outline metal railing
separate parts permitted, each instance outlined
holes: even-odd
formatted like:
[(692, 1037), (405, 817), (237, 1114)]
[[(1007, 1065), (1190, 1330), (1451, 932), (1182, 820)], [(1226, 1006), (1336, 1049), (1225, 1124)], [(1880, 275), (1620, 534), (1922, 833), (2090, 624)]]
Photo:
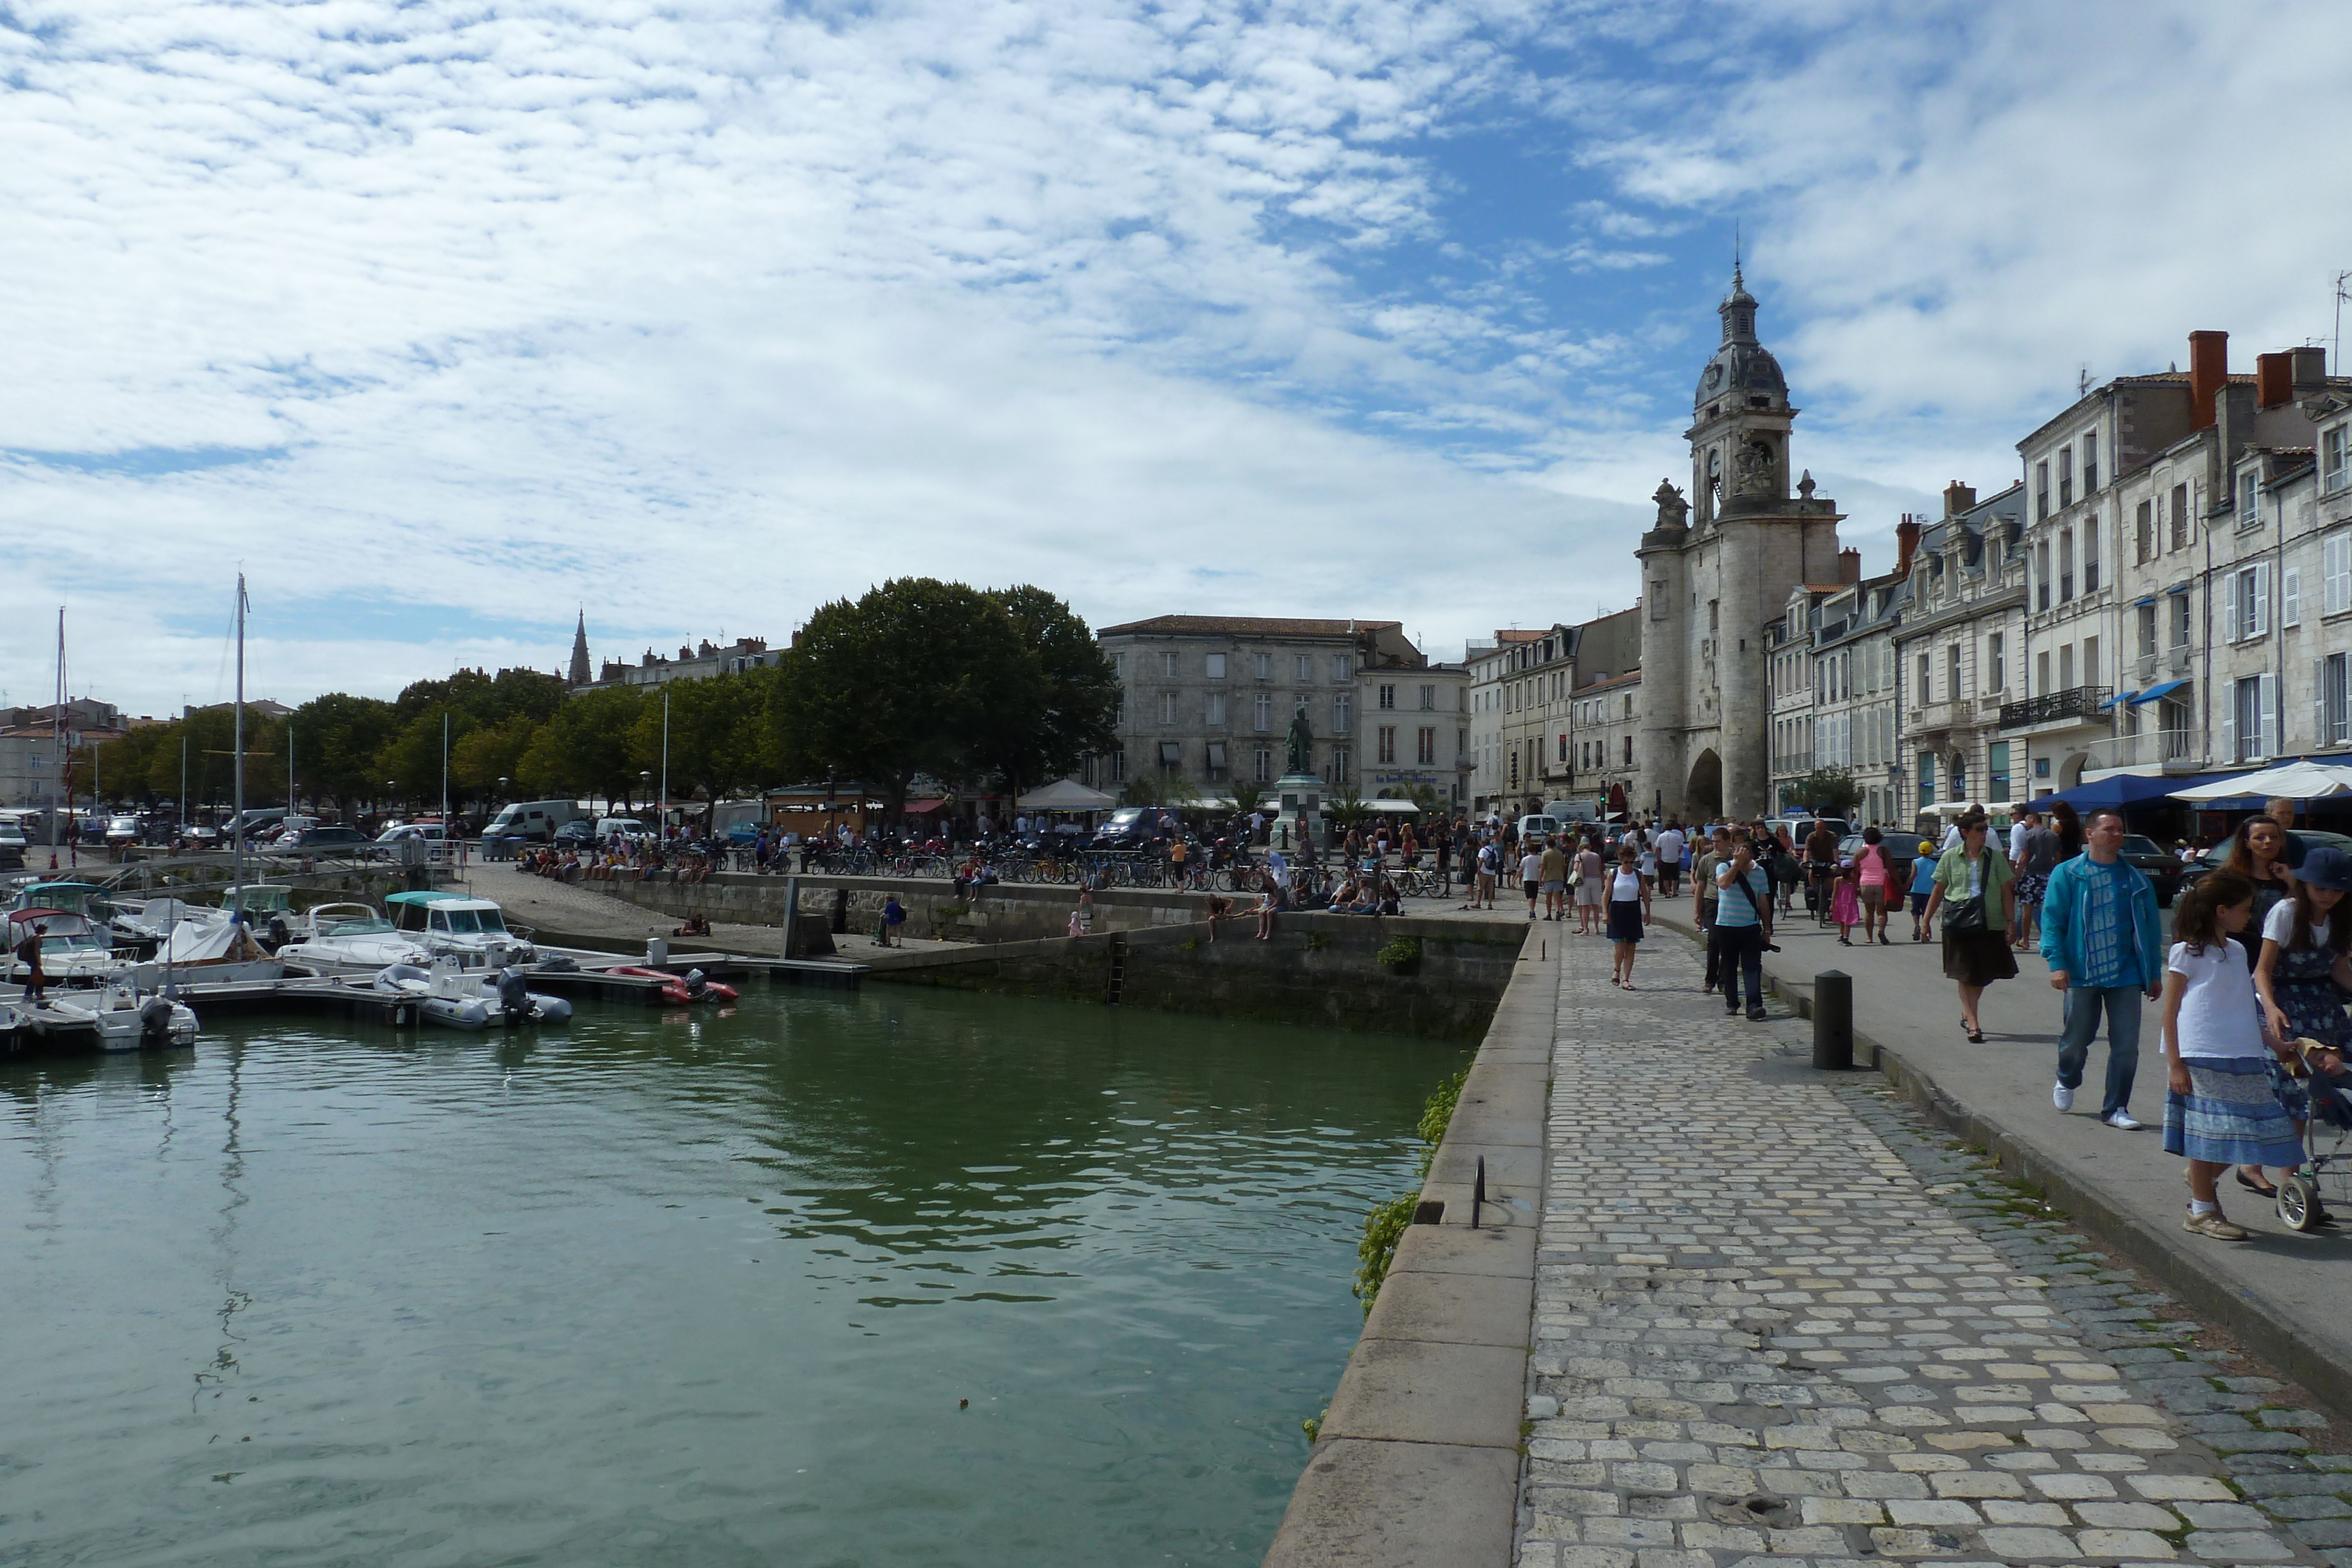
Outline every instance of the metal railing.
[(2000, 727), (2007, 729), (2064, 719), (2099, 718), (2103, 706), (2113, 695), (2112, 688), (2105, 686), (2081, 685), (2002, 705), (2000, 713)]

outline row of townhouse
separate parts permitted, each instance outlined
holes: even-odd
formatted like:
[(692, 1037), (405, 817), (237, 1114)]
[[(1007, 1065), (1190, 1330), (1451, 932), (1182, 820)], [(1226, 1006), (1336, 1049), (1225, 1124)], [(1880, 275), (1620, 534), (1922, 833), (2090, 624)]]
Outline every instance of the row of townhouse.
[(1465, 666), (1428, 661), (1396, 622), (1166, 615), (1101, 629), (1097, 634), (1121, 689), (1114, 747), (1085, 762), (1080, 781), (1114, 793), (1139, 777), (1182, 780), (1212, 797), (1228, 796), (1234, 784), (1271, 785), (1286, 770), (1286, 737), (1297, 717), (1305, 716), (1311, 739), (1309, 767), (1330, 789), (1376, 798), (1426, 787), (1452, 808), (1463, 807), (1471, 767)]
[(2177, 777), (2352, 749), (2352, 379), (2326, 374), (2325, 350), (2308, 347), (2258, 356), (2253, 375), (2230, 373), (2225, 333), (2194, 332), (2188, 371), (2118, 378), (2090, 391), (2019, 444), (2023, 477), (1986, 500), (1955, 483), (1941, 517), (1899, 529), (1902, 557), (1888, 578), (1793, 590), (1782, 625), (1766, 636), (1773, 695), (1772, 773), (1780, 803), (1815, 768), (1848, 768), (1862, 790), (1866, 820), (1901, 823), (1961, 801), (2011, 804), (2116, 775)]
[(1592, 800), (1615, 812), (1634, 805), (1643, 768), (1634, 742), (1639, 720), (1641, 631), (1638, 606), (1574, 625), (1558, 622), (1541, 630), (1499, 630), (1490, 643), (1474, 643), (1467, 653), (1473, 809), (1482, 814), (1507, 816), (1540, 811), (1548, 800)]

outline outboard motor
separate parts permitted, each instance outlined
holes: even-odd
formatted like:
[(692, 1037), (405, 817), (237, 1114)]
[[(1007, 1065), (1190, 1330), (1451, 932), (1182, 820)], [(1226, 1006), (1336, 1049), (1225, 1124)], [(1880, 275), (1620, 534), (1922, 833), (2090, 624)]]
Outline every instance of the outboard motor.
[(508, 967), (500, 971), (498, 982), (498, 991), (500, 1008), (509, 1020), (526, 1019), (531, 1016), (533, 1006), (521, 971), (519, 967)]
[(699, 967), (689, 970), (684, 978), (685, 986), (690, 998), (699, 999), (707, 988), (708, 981), (704, 973)]
[(162, 997), (153, 997), (145, 1001), (140, 1009), (141, 1038), (143, 1047), (159, 1048), (170, 1045), (173, 1009), (171, 1001)]
[(273, 914), (269, 921), (266, 941), (268, 949), (274, 954), (277, 949), (289, 944), (292, 938), (291, 930), (283, 914)]

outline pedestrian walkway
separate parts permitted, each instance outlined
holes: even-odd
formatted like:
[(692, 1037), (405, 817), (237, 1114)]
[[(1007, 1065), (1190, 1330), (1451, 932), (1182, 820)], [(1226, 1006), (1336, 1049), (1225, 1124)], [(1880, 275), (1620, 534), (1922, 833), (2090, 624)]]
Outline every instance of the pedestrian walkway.
[(1874, 1080), (1815, 1074), (1793, 1051), (1797, 1028), (1727, 1018), (1718, 998), (1699, 993), (1696, 950), (1662, 930), (1643, 946), (1632, 994), (1610, 988), (1601, 942), (1565, 945), (1538, 1251), (1518, 1562), (1525, 1568), (1664, 1568), (1868, 1562), (2352, 1563), (2352, 1457), (2309, 1451), (2325, 1417), (2295, 1407), (2283, 1385), (2218, 1359), (2176, 1307), (1990, 1175), (1982, 1159), (1924, 1134)]

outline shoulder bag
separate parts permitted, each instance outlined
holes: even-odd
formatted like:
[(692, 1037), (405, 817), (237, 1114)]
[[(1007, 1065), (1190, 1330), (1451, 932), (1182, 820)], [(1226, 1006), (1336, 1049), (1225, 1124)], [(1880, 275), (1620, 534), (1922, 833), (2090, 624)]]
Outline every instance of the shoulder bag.
[(1757, 904), (1745, 874), (1734, 872), (1730, 884), (1737, 888), (1748, 904), (1757, 919), (1757, 930), (1766, 937), (1763, 946), (1765, 951), (1777, 952), (1782, 950), (1769, 939), (1769, 927), (1768, 918)]
[(1948, 894), (1942, 912), (1942, 929), (1946, 935), (1960, 935), (1988, 930), (1985, 901), (1991, 879), (1990, 865), (1990, 852), (1986, 850), (1979, 867), (1980, 885), (1984, 890), (1965, 899), (1953, 899)]

